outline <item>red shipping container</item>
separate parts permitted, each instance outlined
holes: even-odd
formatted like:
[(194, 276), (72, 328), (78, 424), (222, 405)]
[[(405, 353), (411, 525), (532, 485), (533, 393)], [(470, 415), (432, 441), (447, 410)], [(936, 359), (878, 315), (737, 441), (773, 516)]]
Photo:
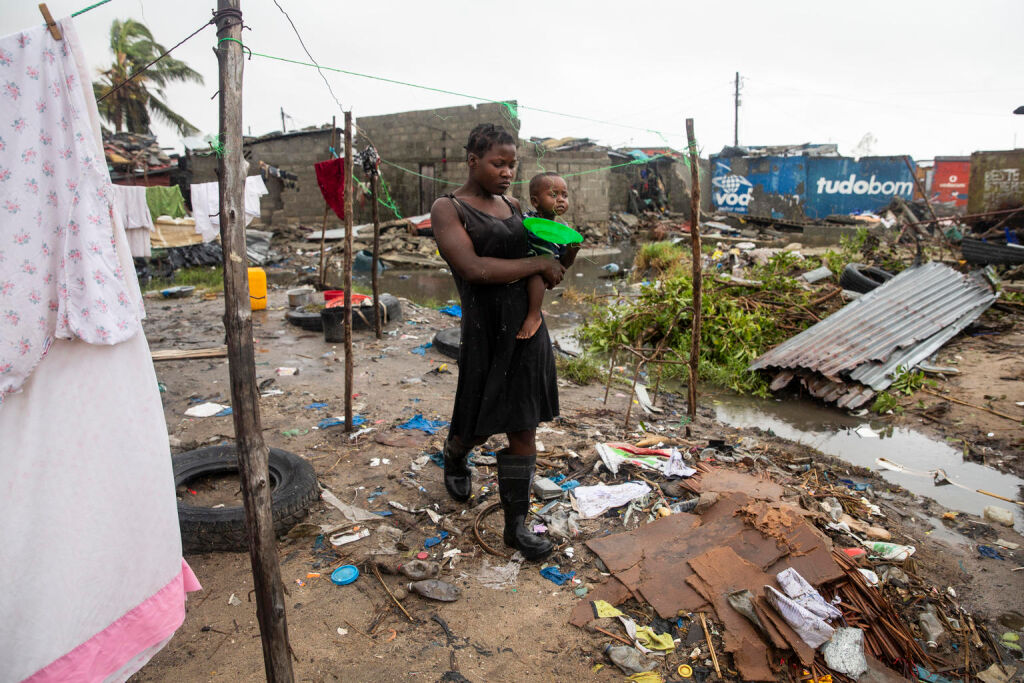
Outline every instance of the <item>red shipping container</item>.
[(970, 166), (969, 158), (957, 157), (936, 157), (934, 164), (934, 170), (931, 187), (930, 201), (939, 204), (944, 204), (966, 209), (968, 197)]

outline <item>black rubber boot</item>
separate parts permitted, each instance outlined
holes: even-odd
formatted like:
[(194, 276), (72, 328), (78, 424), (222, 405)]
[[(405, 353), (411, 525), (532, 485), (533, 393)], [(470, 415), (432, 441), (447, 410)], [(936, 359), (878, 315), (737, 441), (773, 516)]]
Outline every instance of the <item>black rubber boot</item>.
[(519, 550), (527, 560), (539, 560), (551, 553), (553, 547), (551, 542), (527, 529), (524, 524), (529, 513), (531, 491), (536, 463), (536, 455), (512, 455), (503, 450), (497, 454), (498, 483), (500, 500), (505, 517), (503, 538), (505, 545)]
[(451, 498), (459, 502), (466, 502), (471, 496), (471, 472), (468, 465), (468, 456), (472, 448), (465, 448), (457, 446), (449, 438), (445, 443), (443, 451), (444, 467), (444, 482), (446, 490)]

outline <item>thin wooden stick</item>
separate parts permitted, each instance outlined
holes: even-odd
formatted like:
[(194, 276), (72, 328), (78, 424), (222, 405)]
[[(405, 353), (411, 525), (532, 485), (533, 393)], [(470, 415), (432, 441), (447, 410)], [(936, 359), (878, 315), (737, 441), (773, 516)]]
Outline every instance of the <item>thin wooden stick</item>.
[(622, 637), (612, 633), (600, 627), (594, 626), (594, 630), (613, 638), (630, 646), (635, 646), (634, 643)]
[(377, 339), (382, 339), (382, 319), (380, 298), (379, 275), (378, 271), (379, 267), (380, 235), (379, 207), (377, 197), (378, 172), (375, 167), (371, 173), (370, 181), (372, 208), (372, 218), (374, 229), (373, 236), (372, 267), (372, 290), (374, 302), (374, 323), (375, 335)]
[[(696, 419), (697, 399), (697, 386), (700, 346), (702, 307), (702, 260), (700, 226), (700, 198), (699, 159), (695, 140), (693, 119), (686, 119), (686, 125), (691, 173), (691, 223), (692, 289), (693, 307), (691, 331), (690, 373), (688, 391), (688, 414), (692, 421)], [(718, 670), (717, 660), (715, 669)]]
[(204, 349), (194, 349), (190, 350), (182, 349), (167, 349), (151, 351), (151, 357), (153, 361), (161, 361), (172, 360), (213, 358), (226, 357), (228, 354), (227, 346), (221, 346)]
[(714, 667), (717, 675), (721, 679), (721, 672), (717, 658), (717, 657), (710, 633), (706, 623), (705, 616), (703, 612), (700, 613), (701, 624), (704, 631)]
[(345, 112), (345, 123), (344, 140), (346, 173), (345, 180), (352, 188), (345, 191), (345, 240), (346, 244), (344, 258), (344, 337), (345, 359), (345, 418), (344, 432), (353, 432), (353, 376), (354, 372), (352, 338), (352, 304), (353, 224), (353, 196), (357, 186), (354, 176), (352, 133), (352, 114), (351, 109)]
[(616, 358), (617, 348), (612, 350), (611, 355), (608, 374), (603, 402), (606, 406), (608, 400), (609, 392), (613, 377), (614, 365)]
[(997, 416), (1005, 418), (1019, 423), (1024, 421), (1024, 418), (1016, 417), (996, 411), (987, 407), (974, 404), (939, 393), (926, 388), (921, 388), (924, 392), (957, 404), (988, 412)]
[(388, 595), (394, 602), (408, 619), (411, 622), (415, 621), (413, 619), (397, 599), (388, 588), (382, 579), (379, 572), (375, 566), (371, 566), (376, 577)]

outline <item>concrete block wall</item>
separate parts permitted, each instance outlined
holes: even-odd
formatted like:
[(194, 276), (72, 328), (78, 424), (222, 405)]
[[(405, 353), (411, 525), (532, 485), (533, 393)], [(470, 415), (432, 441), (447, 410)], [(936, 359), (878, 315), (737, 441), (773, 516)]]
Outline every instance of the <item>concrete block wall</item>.
[(603, 226), (607, 223), (609, 208), (609, 186), (612, 173), (605, 168), (610, 165), (607, 153), (602, 150), (551, 152), (540, 150), (530, 143), (521, 143), (518, 153), (519, 161), (516, 183), (513, 187), (512, 195), (519, 199), (524, 211), (532, 210), (529, 195), (529, 181), (535, 174), (551, 171), (556, 172), (565, 177), (569, 193), (570, 209), (565, 217), (568, 223), (575, 226)]
[[(258, 175), (260, 161), (298, 175), (297, 188), (272, 188), (273, 180), (266, 182), (272, 194), (262, 197), (260, 223), (271, 228), (276, 223), (299, 224), (319, 228), (322, 223), (325, 202), (317, 184), (314, 165), (318, 162), (330, 159), (331, 131), (329, 126), (323, 129), (274, 135), (248, 141), (243, 147), (245, 156), (249, 163), (248, 175)], [(191, 155), (192, 184), (216, 181), (217, 158), (213, 155), (205, 156)], [(332, 212), (328, 214), (328, 229), (342, 226), (341, 222)], [(337, 147), (343, 146), (343, 129), (337, 131)]]
[[(509, 120), (509, 109), (500, 104), (486, 103), (478, 105), (471, 105), (359, 118), (357, 144), (360, 150), (372, 142), (382, 159), (408, 169), (411, 173), (387, 164), (381, 164), (382, 176), (389, 188), (391, 196), (403, 217), (428, 212), (434, 199), (459, 187), (467, 177), (464, 147), (473, 128), (480, 123), (492, 123), (503, 126), (518, 142), (518, 130)], [(356, 222), (369, 222), (371, 206), (367, 203), (357, 208)], [(422, 165), (433, 165), (434, 181), (418, 178)], [(394, 217), (393, 213), (381, 206), (381, 221)]]

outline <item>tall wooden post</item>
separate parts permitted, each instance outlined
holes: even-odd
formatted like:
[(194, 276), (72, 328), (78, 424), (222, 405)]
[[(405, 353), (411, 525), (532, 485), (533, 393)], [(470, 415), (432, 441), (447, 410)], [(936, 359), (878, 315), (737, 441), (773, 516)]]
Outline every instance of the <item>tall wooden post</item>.
[(372, 271), (372, 288), (374, 308), (374, 314), (375, 334), (377, 339), (382, 339), (382, 321), (379, 286), (379, 275), (378, 271), (379, 265), (380, 233), (379, 208), (377, 197), (378, 173), (376, 168), (372, 169), (370, 177), (371, 198), (372, 206), (373, 236)]
[(352, 115), (350, 110), (345, 112), (344, 148), (345, 154), (345, 178), (349, 186), (345, 194), (345, 237), (346, 243), (344, 259), (344, 336), (345, 358), (345, 431), (349, 432), (353, 431), (353, 409), (352, 405), (353, 383), (352, 332), (352, 292), (353, 240), (353, 198), (357, 185), (354, 175), (352, 140)]
[(242, 152), (242, 88), (243, 60), (241, 40), (242, 17), (239, 0), (218, 0), (217, 25), (219, 39), (231, 39), (218, 42), (220, 138), (225, 149), (218, 162), (221, 241), (224, 253), (225, 317), (234, 426), (248, 541), (255, 588), (257, 616), (260, 628), (267, 680), (275, 683), (293, 681), (282, 584), (273, 528), (267, 446), (263, 441), (258, 403), (259, 397), (255, 374), (252, 319), (248, 290), (246, 249), (244, 227), (244, 197), (245, 175)]
[(696, 417), (697, 399), (697, 391), (702, 313), (702, 260), (700, 226), (700, 197), (699, 160), (694, 133), (693, 119), (687, 118), (686, 125), (691, 173), (691, 230), (693, 315), (692, 320), (688, 396), (688, 414), (692, 419)]
[[(327, 225), (328, 214), (330, 210), (330, 206), (325, 202), (325, 206), (322, 224), (320, 247), (319, 282), (322, 289), (326, 289), (325, 252), (325, 240)], [(336, 124), (336, 117), (332, 116), (332, 128), (331, 149), (336, 151), (336, 135), (337, 131)]]

